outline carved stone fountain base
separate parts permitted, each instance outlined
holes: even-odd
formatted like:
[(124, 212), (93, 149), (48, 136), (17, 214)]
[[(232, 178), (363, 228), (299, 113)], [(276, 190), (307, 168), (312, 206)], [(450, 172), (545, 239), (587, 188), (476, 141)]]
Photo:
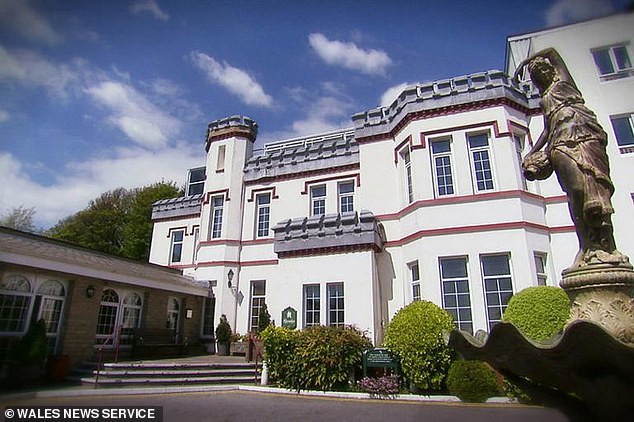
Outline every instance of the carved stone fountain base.
[(630, 420), (634, 410), (634, 348), (617, 340), (603, 328), (589, 321), (578, 320), (571, 323), (561, 334), (543, 343), (533, 342), (522, 335), (512, 323), (500, 322), (493, 326), (489, 335), (482, 338), (477, 338), (463, 331), (455, 330), (450, 334), (449, 345), (465, 359), (486, 361), (498, 371), (521, 386), (533, 399), (535, 403), (560, 408), (571, 420), (612, 421)]
[(634, 345), (634, 271), (631, 265), (625, 263), (620, 265), (604, 264), (595, 264), (563, 271), (560, 285), (567, 293), (571, 301), (571, 314), (569, 323), (578, 320), (585, 320), (598, 324), (620, 341), (626, 344)]
[(560, 285), (566, 292), (571, 300), (571, 317), (562, 334), (542, 343), (533, 342), (522, 335), (512, 324), (501, 322), (495, 325), (488, 336), (482, 339), (457, 330), (451, 333), (449, 344), (465, 358), (485, 361), (531, 394), (534, 400), (543, 404), (558, 407), (573, 420), (627, 420), (634, 412), (634, 342), (634, 270), (628, 261), (615, 264), (593, 264), (563, 271)]

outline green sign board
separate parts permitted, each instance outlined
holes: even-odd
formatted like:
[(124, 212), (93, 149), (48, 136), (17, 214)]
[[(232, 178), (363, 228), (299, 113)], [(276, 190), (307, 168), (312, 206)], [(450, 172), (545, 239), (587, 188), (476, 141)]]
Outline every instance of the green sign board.
[(297, 329), (297, 311), (293, 308), (289, 306), (282, 311), (282, 327), (293, 329)]
[(363, 357), (363, 366), (364, 376), (367, 376), (367, 368), (387, 368), (391, 369), (394, 373), (398, 375), (399, 371), (399, 367), (398, 363), (385, 348), (376, 348), (365, 351)]

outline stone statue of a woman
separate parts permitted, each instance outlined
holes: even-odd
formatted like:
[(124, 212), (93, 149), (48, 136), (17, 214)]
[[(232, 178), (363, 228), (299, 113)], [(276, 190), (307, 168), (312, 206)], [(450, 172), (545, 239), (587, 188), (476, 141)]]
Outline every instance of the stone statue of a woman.
[(606, 151), (607, 135), (598, 122), (595, 114), (585, 106), (583, 98), (560, 55), (552, 48), (538, 52), (522, 62), (515, 72), (515, 79), (526, 65), (531, 78), (541, 95), (541, 107), (544, 115), (545, 127), (539, 138), (521, 164), (527, 180), (546, 179), (554, 171), (562, 188), (568, 196), (570, 214), (573, 220), (579, 242), (579, 250), (571, 268), (577, 268), (592, 264), (621, 264), (627, 262), (627, 257), (616, 250), (610, 214), (614, 212), (611, 201), (614, 187), (609, 176), (609, 165)]

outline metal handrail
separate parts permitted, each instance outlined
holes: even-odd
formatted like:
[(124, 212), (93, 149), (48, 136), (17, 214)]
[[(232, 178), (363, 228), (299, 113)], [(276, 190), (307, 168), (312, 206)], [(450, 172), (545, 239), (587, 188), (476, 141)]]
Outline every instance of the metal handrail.
[(257, 386), (258, 382), (258, 370), (259, 358), (264, 362), (263, 352), (263, 348), (261, 340), (257, 338), (257, 337), (250, 333), (248, 341), (249, 341), (249, 349), (251, 349), (247, 351), (247, 359), (252, 351), (252, 357), (254, 361), (254, 381)]
[(122, 326), (118, 324), (112, 334), (106, 337), (104, 341), (99, 345), (98, 350), (98, 359), (97, 368), (95, 376), (95, 388), (97, 388), (99, 380), (100, 372), (103, 365), (104, 357), (104, 349), (108, 344), (111, 340), (114, 347), (115, 353), (114, 357), (117, 364), (118, 360), (121, 333)]

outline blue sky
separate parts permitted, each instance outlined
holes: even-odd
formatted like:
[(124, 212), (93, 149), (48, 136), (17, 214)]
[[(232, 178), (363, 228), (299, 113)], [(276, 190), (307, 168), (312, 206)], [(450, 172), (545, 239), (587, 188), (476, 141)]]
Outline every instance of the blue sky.
[(441, 1), (348, 1), (132, 0), (128, 1), (32, 0), (0, 0), (0, 214), (18, 206), (36, 207), (36, 225), (46, 228), (86, 206), (89, 200), (114, 187), (138, 187), (162, 180), (184, 183), (187, 168), (204, 164), (204, 137), (209, 121), (239, 113), (257, 120), (260, 129), (257, 144), (352, 126), (350, 115), (390, 102), (404, 85), (503, 68), (506, 37), (622, 10), (627, 0)]

